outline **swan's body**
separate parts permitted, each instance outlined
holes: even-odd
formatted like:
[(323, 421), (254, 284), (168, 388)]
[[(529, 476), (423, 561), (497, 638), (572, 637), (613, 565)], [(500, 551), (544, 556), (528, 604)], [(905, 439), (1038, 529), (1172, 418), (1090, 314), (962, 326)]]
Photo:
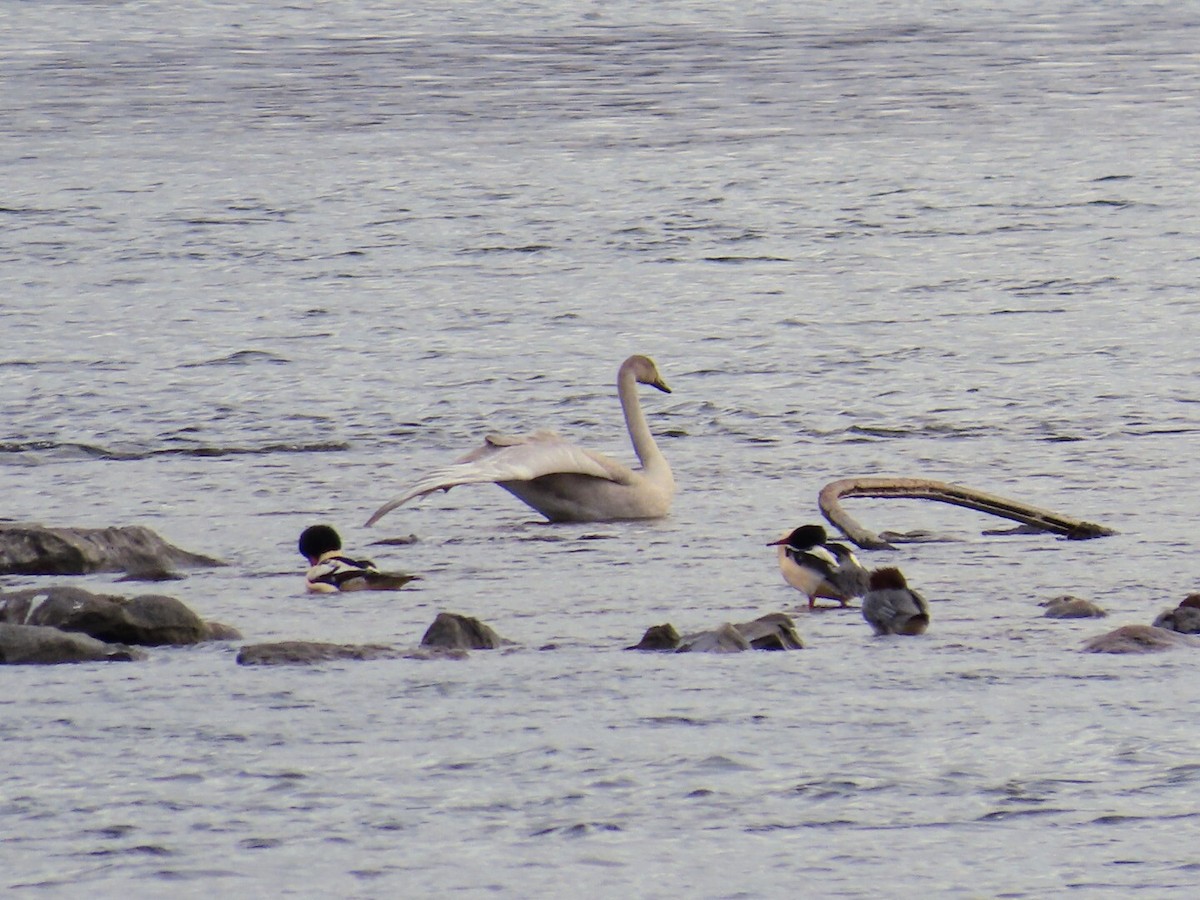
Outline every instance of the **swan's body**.
[(925, 633), (930, 620), (928, 604), (922, 596), (909, 588), (902, 573), (897, 568), (880, 568), (870, 574), (870, 588), (863, 599), (862, 611), (863, 617), (872, 627), (877, 635), (919, 635)]
[(539, 431), (523, 436), (487, 435), (484, 445), (445, 468), (429, 473), (398, 497), (381, 506), (365, 524), (369, 526), (408, 500), (464, 484), (496, 483), (553, 522), (581, 522), (664, 517), (669, 513), (675, 486), (670, 467), (654, 441), (637, 396), (637, 383), (646, 384), (671, 393), (653, 361), (637, 354), (625, 360), (618, 371), (618, 394), (629, 434), (641, 468), (631, 468), (600, 453), (578, 447), (551, 431)]
[(818, 525), (806, 525), (795, 529), (779, 540), (767, 546), (778, 546), (778, 560), (781, 573), (788, 584), (805, 594), (810, 609), (815, 607), (815, 600), (820, 597), (836, 600), (845, 608), (852, 598), (863, 596), (868, 589), (868, 574), (849, 547), (839, 543), (827, 542), (827, 535), (823, 527)]

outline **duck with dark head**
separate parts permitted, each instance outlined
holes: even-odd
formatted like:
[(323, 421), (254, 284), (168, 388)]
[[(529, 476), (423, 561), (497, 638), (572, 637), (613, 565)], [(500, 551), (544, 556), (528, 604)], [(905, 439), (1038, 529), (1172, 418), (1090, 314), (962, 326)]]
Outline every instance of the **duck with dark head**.
[(306, 590), (311, 593), (330, 593), (365, 590), (397, 590), (419, 577), (414, 575), (381, 572), (370, 559), (353, 559), (343, 554), (341, 537), (333, 527), (322, 524), (308, 527), (299, 535), (298, 550), (310, 565), (306, 575)]
[(778, 547), (778, 564), (785, 581), (805, 595), (810, 609), (815, 608), (817, 597), (837, 600), (844, 609), (852, 598), (863, 596), (867, 591), (868, 574), (848, 545), (828, 541), (824, 526), (811, 524), (798, 527), (783, 537), (766, 545)]

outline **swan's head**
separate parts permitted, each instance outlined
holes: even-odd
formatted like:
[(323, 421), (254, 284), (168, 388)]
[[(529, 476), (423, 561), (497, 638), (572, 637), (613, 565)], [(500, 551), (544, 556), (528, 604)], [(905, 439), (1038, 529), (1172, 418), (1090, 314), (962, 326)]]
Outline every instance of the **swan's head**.
[(619, 378), (627, 372), (631, 372), (638, 383), (649, 385), (667, 393), (672, 393), (671, 389), (664, 380), (656, 364), (651, 358), (641, 355), (634, 355), (625, 360), (620, 369)]
[(333, 527), (326, 525), (314, 525), (305, 529), (300, 536), (298, 544), (299, 551), (312, 565), (324, 554), (330, 551), (340, 550), (342, 546), (340, 537)]
[(870, 579), (870, 590), (907, 589), (906, 579), (900, 570), (894, 567), (878, 568), (871, 572)]
[(785, 546), (789, 549), (797, 551), (807, 550), (825, 543), (827, 536), (825, 529), (819, 525), (804, 525), (793, 530), (777, 541), (771, 542), (766, 546)]

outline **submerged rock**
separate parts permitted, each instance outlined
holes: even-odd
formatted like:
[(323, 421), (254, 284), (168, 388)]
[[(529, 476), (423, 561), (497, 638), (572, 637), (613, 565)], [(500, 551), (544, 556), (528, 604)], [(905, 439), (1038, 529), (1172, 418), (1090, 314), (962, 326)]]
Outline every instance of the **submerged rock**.
[(751, 650), (785, 650), (802, 649), (804, 645), (791, 618), (783, 613), (771, 613), (749, 622), (737, 624), (726, 623), (715, 629), (694, 633), (682, 637), (670, 623), (653, 626), (646, 631), (639, 643), (627, 648), (631, 650), (724, 653)]
[(207, 640), (240, 637), (233, 628), (219, 623), (207, 623), (180, 601), (165, 595), (142, 595), (131, 598), (115, 595), (96, 594), (73, 586), (53, 586), (0, 593), (0, 621), (37, 626), (51, 627), (68, 632), (81, 632), (102, 641), (146, 646), (187, 645)]
[(163, 567), (157, 561), (149, 561), (144, 565), (136, 565), (130, 568), (126, 574), (115, 580), (119, 582), (144, 582), (153, 583), (169, 581), (183, 580), (184, 576), (172, 569)]
[(240, 631), (232, 626), (222, 623), (214, 621), (205, 621), (206, 636), (203, 640), (214, 641), (220, 641), (241, 640), (243, 636)]
[(299, 641), (283, 641), (242, 646), (236, 661), (240, 665), (285, 665), (308, 664), (337, 660), (367, 660), (396, 658), (401, 654), (393, 647), (382, 645), (343, 645), (319, 642)]
[(0, 664), (54, 664), (99, 661), (128, 661), (145, 659), (145, 653), (125, 646), (106, 643), (83, 634), (65, 632), (53, 627), (16, 624), (4, 622), (0, 624)]
[(465, 650), (438, 648), (418, 648), (414, 650), (403, 650), (384, 645), (342, 645), (329, 643), (300, 641), (284, 641), (243, 646), (237, 657), (237, 663), (244, 666), (267, 665), (308, 665), (333, 661), (363, 661), (404, 658), (409, 659), (464, 659), (467, 655)]
[(493, 649), (514, 643), (501, 637), (490, 627), (477, 619), (459, 614), (440, 612), (421, 638), (421, 646), (467, 650), (474, 649)]
[(734, 626), (749, 642), (752, 649), (768, 651), (801, 649), (805, 646), (795, 627), (794, 621), (784, 613), (770, 613), (752, 621)]
[(225, 565), (220, 560), (183, 550), (167, 542), (149, 529), (141, 526), (98, 528), (50, 528), (35, 524), (0, 523), (0, 574), (41, 575), (75, 575), (99, 572), (127, 572), (131, 578), (161, 580), (170, 577), (174, 567), (211, 567)]
[(1103, 617), (1107, 616), (1107, 612), (1096, 604), (1088, 600), (1070, 595), (1062, 595), (1040, 603), (1039, 606), (1045, 609), (1042, 617), (1055, 618), (1084, 618)]
[(674, 627), (668, 622), (660, 625), (652, 626), (645, 632), (639, 643), (626, 648), (630, 650), (651, 651), (673, 651), (678, 647), (681, 637)]
[(717, 628), (684, 636), (675, 650), (680, 653), (690, 652), (721, 653), (739, 652), (751, 649), (751, 644), (741, 632), (731, 623), (725, 623)]
[(1164, 628), (1145, 625), (1127, 625), (1085, 641), (1083, 648), (1086, 652), (1111, 653), (1147, 653), (1173, 649), (1177, 647), (1200, 647), (1200, 637), (1187, 634), (1182, 634)]

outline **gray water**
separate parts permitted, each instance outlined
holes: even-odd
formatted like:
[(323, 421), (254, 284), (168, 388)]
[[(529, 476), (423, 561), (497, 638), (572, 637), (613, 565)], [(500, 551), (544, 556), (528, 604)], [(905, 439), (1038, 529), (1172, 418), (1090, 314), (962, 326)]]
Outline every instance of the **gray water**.
[[(207, 618), (235, 624), (251, 642), (290, 638), (413, 645), (439, 609), (479, 616), (521, 647), (464, 661), (344, 663), (299, 670), (238, 668), (236, 643), (154, 651), (148, 663), (3, 670), (0, 883), (11, 896), (313, 896), (898, 897), (1193, 896), (1200, 885), (1200, 757), (1191, 705), (1200, 692), (1188, 652), (1132, 658), (1080, 654), (1085, 637), (1152, 617), (1197, 587), (1195, 539), (1200, 162), (1200, 12), (1195, 5), (1033, 2), (990, 11), (937, 3), (720, 6), (688, 3), (452, 3), (430, 8), (380, 3), (16, 3), (0, 6), (0, 459), (4, 517), (53, 525), (145, 524), (179, 545), (232, 563), (164, 586)], [(958, 539), (866, 555), (869, 565), (898, 564), (933, 603), (933, 626), (923, 639), (874, 639), (856, 611), (808, 614), (780, 577), (766, 541), (818, 515), (816, 492), (834, 478), (875, 473), (955, 481), (1117, 528), (1103, 541), (980, 534), (999, 520), (919, 501), (850, 501), (850, 511), (873, 529), (930, 529)], [(497, 487), (464, 487), (361, 528), (368, 514), (418, 474), (473, 447), (486, 432), (553, 427), (583, 444), (630, 459), (612, 385), (621, 358), (654, 355), (675, 393), (642, 398), (681, 490), (663, 522), (550, 526)], [(646, 656), (621, 650), (659, 621), (690, 631), (777, 610), (794, 612), (809, 649), (789, 654)], [(316, 520), (336, 524), (352, 550), (424, 577), (401, 595), (306, 597), (295, 537)], [(1109, 608), (1106, 621), (1045, 621), (1036, 603), (1067, 592)], [(96, 576), (67, 580), (95, 590), (138, 591)], [(413, 533), (410, 547), (370, 543)], [(6, 576), (4, 589), (48, 583)]]

